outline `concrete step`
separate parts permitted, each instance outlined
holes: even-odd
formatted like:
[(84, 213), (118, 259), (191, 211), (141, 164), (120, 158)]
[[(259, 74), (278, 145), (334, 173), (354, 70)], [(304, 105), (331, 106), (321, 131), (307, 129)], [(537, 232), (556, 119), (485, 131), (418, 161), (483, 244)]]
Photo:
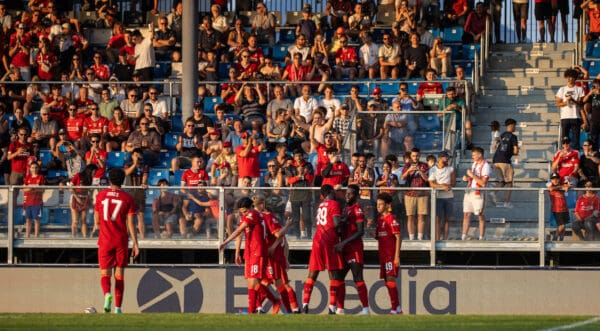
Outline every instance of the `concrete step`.
[(548, 69), (559, 68), (567, 68), (573, 66), (573, 58), (571, 57), (561, 55), (553, 56), (534, 56), (516, 55), (514, 56), (510, 56), (502, 57), (498, 56), (489, 58), (488, 67), (495, 70), (501, 69), (526, 68)]
[(566, 68), (521, 68), (517, 67), (509, 69), (503, 68), (496, 68), (488, 66), (487, 70), (487, 74), (485, 78), (489, 78), (493, 79), (496, 78), (505, 77), (526, 78), (534, 76), (553, 77), (563, 77)]
[(545, 125), (554, 123), (558, 124), (559, 118), (560, 118), (558, 112), (535, 112), (527, 113), (519, 112), (518, 108), (514, 107), (501, 107), (486, 108), (482, 107), (480, 108), (476, 108), (475, 113), (475, 117), (477, 125), (487, 126), (492, 120), (498, 120), (502, 126), (504, 123), (504, 119), (510, 117), (514, 119), (519, 123), (518, 125), (537, 125)]
[(531, 75), (527, 77), (497, 77), (485, 79), (482, 87), (485, 89), (501, 89), (505, 88), (512, 89), (520, 89), (521, 87), (532, 86), (541, 89), (551, 89), (555, 92), (555, 87), (565, 86), (565, 79), (562, 77), (548, 77), (541, 75)]
[(481, 88), (480, 97), (500, 98), (509, 96), (510, 97), (514, 96), (519, 97), (519, 101), (524, 97), (530, 97), (523, 100), (531, 100), (535, 102), (554, 101), (555, 95), (560, 86), (551, 86), (543, 87), (528, 85), (516, 85), (518, 86), (491, 87), (486, 86)]
[(494, 90), (487, 93), (492, 93), (495, 95), (486, 95), (482, 94), (476, 102), (475, 105), (488, 105), (499, 106), (497, 105), (510, 106), (525, 105), (538, 104), (547, 106), (551, 104), (551, 105), (555, 105), (554, 98), (550, 98), (543, 95), (520, 95), (516, 92), (508, 94), (505, 90), (503, 93), (498, 90)]
[(502, 44), (492, 45), (491, 49), (491, 53), (500, 52), (507, 52), (514, 51), (518, 52), (539, 51), (543, 51), (547, 52), (552, 51), (573, 51), (576, 47), (576, 43), (530, 43), (526, 44)]

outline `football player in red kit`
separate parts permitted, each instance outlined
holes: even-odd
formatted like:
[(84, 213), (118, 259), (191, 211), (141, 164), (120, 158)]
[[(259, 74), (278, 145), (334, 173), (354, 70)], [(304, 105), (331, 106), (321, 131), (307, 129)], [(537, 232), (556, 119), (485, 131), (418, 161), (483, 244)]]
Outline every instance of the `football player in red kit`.
[[(265, 231), (266, 231), (262, 214), (256, 210), (252, 209), (253, 201), (248, 197), (242, 197), (237, 203), (240, 218), (240, 222), (237, 229), (226, 239), (220, 244), (219, 249), (221, 251), (225, 248), (227, 244), (237, 238), (244, 232), (246, 241), (244, 250), (245, 270), (245, 278), (247, 279), (248, 291), (248, 314), (256, 313), (258, 298), (263, 297), (267, 297), (273, 304), (272, 312), (276, 315), (279, 311), (280, 301), (274, 297), (272, 293), (260, 281), (266, 277), (267, 262), (268, 252), (265, 237)], [(241, 258), (236, 249), (236, 263), (241, 265)]]
[(316, 231), (313, 242), (309, 263), (309, 273), (304, 285), (303, 298), (303, 305), (302, 309), (304, 313), (308, 313), (308, 306), (314, 285), (320, 271), (326, 268), (329, 272), (330, 305), (329, 310), (329, 314), (335, 314), (336, 310), (337, 292), (343, 281), (343, 271), (344, 267), (342, 255), (334, 250), (335, 245), (339, 243), (338, 226), (341, 221), (341, 212), (339, 207), (339, 203), (335, 200), (335, 193), (334, 188), (330, 185), (323, 185), (321, 188), (321, 195), (323, 200), (319, 206), (316, 217)]
[(391, 307), (390, 314), (394, 315), (403, 314), (399, 301), (396, 279), (399, 273), (400, 259), (400, 253), (401, 239), (399, 225), (395, 216), (391, 213), (392, 207), (392, 196), (386, 193), (380, 193), (377, 198), (377, 210), (380, 216), (377, 221), (376, 238), (378, 241), (378, 247), (380, 266), (380, 278), (384, 280), (390, 297)]
[(114, 268), (115, 286), (115, 313), (121, 313), (121, 307), (124, 288), (124, 270), (128, 262), (128, 233), (130, 234), (133, 245), (132, 258), (138, 257), (139, 249), (134, 222), (135, 208), (133, 198), (120, 188), (126, 178), (123, 170), (119, 168), (112, 168), (109, 173), (109, 179), (111, 187), (100, 192), (97, 196), (94, 211), (94, 226), (93, 233), (99, 230), (98, 247), (98, 257), (101, 276), (101, 285), (105, 298), (104, 309), (106, 313), (110, 312), (112, 303), (111, 284), (111, 275)]
[[(260, 195), (253, 197), (255, 209), (262, 214), (267, 231), (266, 234), (266, 242), (268, 250), (268, 259), (267, 278), (261, 282), (267, 286), (272, 282), (280, 295), (282, 303), (288, 312), (299, 313), (299, 311), (295, 290), (289, 284), (289, 278), (287, 273), (288, 263), (286, 252), (287, 250), (287, 243), (285, 235), (289, 228), (294, 224), (290, 220), (283, 228), (276, 215), (265, 208), (265, 201), (264, 197)], [(261, 306), (264, 298), (260, 299), (258, 305)]]
[[(364, 261), (364, 248), (362, 238), (364, 231), (364, 215), (360, 206), (357, 201), (360, 189), (358, 185), (349, 185), (346, 191), (345, 198), (347, 205), (344, 209), (342, 215), (345, 219), (342, 225), (341, 237), (342, 241), (335, 246), (335, 251), (342, 253), (345, 265), (343, 272), (343, 280), (349, 271), (352, 270), (353, 279), (356, 285), (360, 301), (363, 308), (360, 314), (369, 314), (368, 293), (363, 275)], [(343, 281), (338, 291), (338, 311), (343, 310), (343, 305), (345, 293), (345, 284)]]

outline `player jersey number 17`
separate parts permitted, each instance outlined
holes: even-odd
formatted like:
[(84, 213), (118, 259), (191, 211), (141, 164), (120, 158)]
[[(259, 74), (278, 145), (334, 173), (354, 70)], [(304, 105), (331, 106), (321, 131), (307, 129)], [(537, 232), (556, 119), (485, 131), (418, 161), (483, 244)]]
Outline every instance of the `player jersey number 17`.
[(107, 217), (109, 214), (109, 204), (115, 206), (112, 208), (112, 213), (110, 216), (110, 221), (116, 221), (117, 216), (118, 216), (123, 203), (123, 201), (118, 199), (106, 199), (101, 202), (103, 206), (103, 211), (104, 221), (108, 221)]

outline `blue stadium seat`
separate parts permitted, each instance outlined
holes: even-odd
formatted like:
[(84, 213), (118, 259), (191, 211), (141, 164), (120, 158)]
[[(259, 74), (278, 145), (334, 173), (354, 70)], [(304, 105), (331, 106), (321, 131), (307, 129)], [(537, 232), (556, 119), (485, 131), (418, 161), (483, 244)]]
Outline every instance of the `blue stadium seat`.
[(155, 198), (157, 198), (160, 194), (160, 190), (156, 189), (150, 189), (146, 190), (146, 196), (145, 205), (148, 206), (152, 206), (152, 204)]
[(126, 152), (108, 152), (108, 155), (106, 163), (106, 168), (111, 168), (115, 167), (119, 168), (123, 168), (128, 161), (130, 160), (130, 153)]
[(462, 59), (462, 44), (447, 44), (446, 46), (450, 48), (451, 48), (451, 59), (454, 60), (458, 60)]
[(50, 209), (48, 208), (42, 208), (42, 215), (40, 220), (40, 224), (45, 225), (49, 223), (50, 219)]
[(600, 74), (600, 60), (593, 60), (589, 61), (584, 61), (584, 66), (589, 72), (590, 77), (594, 77)]
[(178, 152), (176, 151), (161, 151), (159, 153), (157, 166), (163, 168), (170, 168), (172, 159), (177, 156)]
[(147, 226), (151, 226), (152, 224), (152, 217), (153, 213), (152, 212), (152, 208), (147, 206), (146, 208), (145, 206), (144, 219), (144, 224)]
[(433, 115), (421, 114), (419, 116), (418, 125), (419, 131), (430, 132), (436, 131), (440, 131), (441, 129), (439, 116), (438, 118), (437, 115)]
[(475, 54), (479, 52), (480, 50), (480, 44), (464, 44), (462, 50), (462, 58), (467, 60), (471, 60), (475, 59)]
[(46, 178), (53, 178), (64, 177), (68, 177), (68, 172), (65, 170), (49, 170), (47, 175)]
[(414, 141), (414, 145), (423, 151), (434, 151), (441, 150), (443, 145), (442, 136), (442, 132), (425, 132), (417, 131), (413, 136)]
[(169, 77), (171, 69), (171, 65), (170, 61), (157, 61), (154, 70), (154, 79), (163, 79)]
[(204, 112), (207, 113), (215, 113), (215, 109), (214, 108), (216, 104), (224, 103), (221, 97), (210, 97), (204, 99)]
[(169, 150), (176, 150), (176, 145), (178, 141), (178, 137), (183, 133), (180, 132), (168, 132), (170, 133), (165, 133), (164, 138), (164, 142), (163, 147)]
[(438, 28), (432, 28), (428, 29), (430, 33), (431, 33), (433, 38), (439, 37), (441, 34), (441, 30)]
[(46, 169), (45, 168), (48, 163), (53, 160), (53, 156), (50, 150), (48, 149), (40, 149), (39, 156), (39, 157), (42, 162), (42, 168)]
[(416, 95), (418, 91), (418, 88), (420, 83), (416, 82), (408, 82), (408, 93), (411, 95)]
[(279, 33), (280, 34), (279, 38), (279, 42), (283, 44), (286, 43), (294, 43), (296, 39), (296, 36), (295, 29), (291, 28), (293, 29), (281, 29)]
[(181, 184), (181, 177), (183, 173), (186, 170), (178, 170), (174, 172), (173, 179), (174, 180), (170, 181), (170, 186), (175, 187), (179, 187)]
[(158, 182), (160, 179), (164, 179), (169, 180), (169, 169), (155, 168), (151, 169), (150, 169), (148, 177), (148, 185), (151, 186), (156, 186)]
[(15, 208), (13, 214), (13, 221), (15, 225), (22, 225), (26, 222), (23, 221), (25, 221), (22, 208)]
[(259, 154), (259, 165), (260, 169), (267, 169), (267, 165), (268, 161), (276, 157), (277, 153), (278, 152), (274, 151), (272, 152), (263, 152)]
[(171, 119), (171, 131), (180, 132), (182, 132), (183, 131), (183, 127), (182, 116), (180, 115), (173, 115)]
[(446, 43), (457, 42), (462, 42), (463, 28), (461, 27), (448, 27), (444, 29), (443, 33), (444, 32), (443, 36), (444, 40)]
[(351, 84), (341, 84), (337, 83), (339, 84), (333, 84), (333, 88), (335, 93), (339, 95), (342, 94), (349, 94), (351, 86)]
[(39, 113), (33, 113), (35, 114), (30, 114), (24, 117), (30, 124), (32, 128), (34, 125), (34, 121), (40, 117)]
[(399, 83), (380, 83), (379, 86), (381, 88), (383, 96), (384, 95), (388, 95), (393, 94), (393, 95), (398, 94), (399, 88)]
[(273, 54), (272, 56), (274, 61), (282, 61), (284, 60), (286, 55), (287, 55), (289, 45), (278, 45), (273, 47)]
[(71, 212), (70, 208), (57, 208), (53, 209), (53, 216), (51, 222), (51, 224), (56, 225), (70, 225), (71, 223)]

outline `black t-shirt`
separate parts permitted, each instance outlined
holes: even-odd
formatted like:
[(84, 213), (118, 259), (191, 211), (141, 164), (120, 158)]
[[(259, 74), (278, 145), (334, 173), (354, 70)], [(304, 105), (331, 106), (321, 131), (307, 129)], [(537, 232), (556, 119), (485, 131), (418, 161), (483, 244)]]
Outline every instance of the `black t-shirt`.
[(593, 125), (594, 124), (600, 125), (600, 94), (592, 94), (589, 100), (589, 101), (591, 105), (591, 116), (590, 121)]
[(500, 140), (496, 151), (493, 158), (493, 163), (511, 163), (511, 159), (513, 155), (514, 147), (518, 145), (518, 140), (516, 136), (510, 132), (505, 132), (500, 136)]
[(420, 44), (417, 48), (409, 47), (404, 51), (404, 60), (408, 60), (409, 64), (416, 63), (416, 68), (426, 68), (428, 65), (427, 61), (427, 57), (428, 49), (426, 45)]
[[(586, 157), (584, 153), (580, 158), (580, 167), (584, 174), (587, 178), (595, 178), (597, 179), (599, 177), (598, 166), (594, 161), (587, 157)], [(599, 153), (595, 152), (593, 156), (597, 158), (600, 157)]]

